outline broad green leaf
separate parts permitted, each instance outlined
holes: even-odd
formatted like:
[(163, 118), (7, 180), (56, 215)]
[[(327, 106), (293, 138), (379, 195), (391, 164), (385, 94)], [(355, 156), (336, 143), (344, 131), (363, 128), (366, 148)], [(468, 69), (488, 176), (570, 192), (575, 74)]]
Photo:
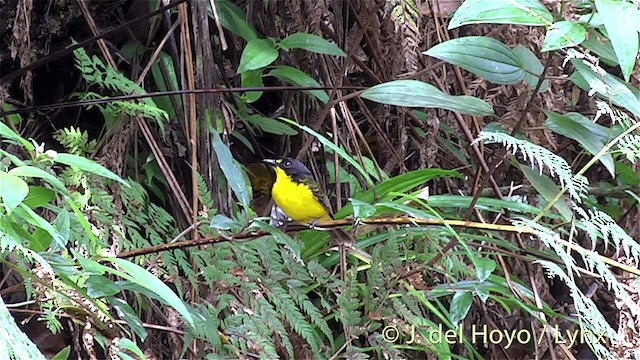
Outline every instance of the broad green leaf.
[(110, 179), (114, 180), (128, 187), (129, 187), (129, 184), (117, 175), (101, 165), (91, 160), (84, 157), (72, 154), (64, 153), (58, 153), (53, 161), (67, 165), (73, 166), (83, 171), (91, 173)]
[(441, 108), (466, 114), (475, 115), (493, 115), (493, 108), (487, 103), (480, 99), (469, 96), (454, 96), (446, 94), (430, 84), (415, 80), (396, 80), (371, 87), (362, 93), (360, 97), (376, 102), (400, 106), (413, 107)]
[(210, 223), (210, 227), (211, 227), (217, 230), (229, 230), (239, 225), (234, 220), (223, 214), (215, 214), (211, 219)]
[[(394, 210), (409, 216), (413, 217), (426, 219), (430, 218), (434, 218), (434, 216), (426, 211), (420, 210), (415, 207), (397, 203), (388, 201), (384, 202), (379, 202), (375, 204), (374, 210), (379, 210), (381, 215), (385, 210)], [(391, 192), (389, 195), (395, 195), (400, 198), (395, 201), (405, 201), (410, 199), (413, 197), (411, 195), (403, 196), (404, 194)], [(354, 202), (354, 214), (357, 213), (356, 204)], [(368, 204), (357, 200), (353, 200), (363, 204)]]
[[(555, 132), (568, 138), (575, 140), (588, 152), (592, 155), (596, 154), (611, 140), (620, 134), (621, 130), (619, 127), (612, 129), (607, 128), (598, 124), (594, 123), (584, 116), (578, 113), (569, 113), (564, 116), (554, 112), (548, 111), (544, 111), (547, 116), (547, 120), (545, 126)], [(615, 177), (615, 168), (613, 158), (611, 154), (605, 154), (599, 159), (613, 177)]]
[(242, 205), (247, 208), (251, 200), (249, 185), (247, 184), (243, 175), (241, 167), (236, 163), (228, 147), (224, 143), (216, 131), (212, 129), (211, 131), (213, 135), (213, 146), (220, 165), (220, 167), (226, 178), (229, 185)]
[[(541, 75), (544, 67), (536, 55), (527, 48), (519, 44), (512, 50), (512, 51), (519, 61), (525, 71), (524, 78), (530, 88), (535, 89), (539, 80), (539, 75)], [(539, 90), (540, 93), (549, 89), (549, 80), (544, 80)]]
[[(118, 49), (121, 56), (125, 59), (132, 59), (136, 56), (138, 56), (143, 53), (146, 49), (139, 41), (135, 41), (129, 40)], [(85, 64), (84, 60), (78, 59), (81, 66), (80, 71), (85, 72), (92, 72), (93, 70), (84, 66)]]
[(58, 231), (46, 220), (36, 213), (30, 208), (24, 204), (20, 204), (18, 208), (15, 209), (15, 213), (29, 223), (35, 227), (40, 228), (46, 231), (54, 240), (56, 245), (63, 247), (65, 241)]
[(498, 84), (512, 84), (520, 82), (524, 76), (524, 72), (518, 59), (506, 45), (499, 41), (491, 38), (480, 36), (467, 36), (469, 37), (456, 38), (437, 45), (422, 54), (428, 55), (458, 66), (483, 78), (491, 82)]
[[(373, 161), (369, 158), (363, 155), (361, 159), (362, 161), (362, 167), (368, 175), (367, 176), (371, 177), (377, 181), (381, 181), (381, 175), (385, 180), (389, 176), (383, 172), (379, 174)], [(326, 146), (325, 150), (329, 155), (333, 155), (334, 151), (332, 147)], [(330, 162), (333, 167), (333, 162), (328, 161), (327, 166), (328, 167)], [(333, 178), (332, 183), (335, 183), (335, 178)], [(355, 158), (352, 159), (356, 162)], [(359, 159), (358, 161), (359, 165), (360, 163)], [(331, 173), (334, 172), (330, 170)], [(330, 135), (332, 134), (327, 134)], [(346, 160), (349, 161), (351, 160)]]
[[(430, 169), (421, 169), (408, 172), (383, 181), (377, 184), (372, 188), (366, 191), (354, 194), (353, 198), (367, 203), (371, 203), (375, 201), (383, 201), (390, 200), (386, 197), (390, 192), (401, 193), (406, 192), (418, 186), (423, 185), (428, 181), (434, 178), (450, 176), (455, 177), (461, 177), (461, 174), (455, 171), (432, 168)], [(353, 205), (350, 202), (336, 213), (336, 218), (342, 218), (347, 215), (353, 213)]]
[(366, 156), (362, 156), (362, 162), (364, 163), (364, 167), (367, 172), (376, 180), (379, 182), (383, 179), (388, 179), (389, 177), (381, 168), (379, 174), (378, 169), (376, 165), (373, 160)]
[(17, 134), (10, 128), (1, 121), (0, 122), (0, 137), (4, 137), (8, 139), (13, 140), (17, 142), (22, 144), (26, 149), (30, 151), (34, 150), (34, 147), (32, 143), (23, 138)]
[(457, 328), (459, 324), (466, 316), (471, 307), (473, 299), (472, 293), (468, 291), (457, 291), (453, 297), (451, 301), (450, 308), (450, 322)]
[(278, 135), (297, 135), (298, 131), (283, 123), (274, 119), (263, 116), (259, 114), (254, 114), (245, 118), (246, 121), (255, 126), (259, 127), (262, 131)]
[(36, 252), (41, 252), (45, 251), (49, 248), (51, 244), (53, 239), (51, 235), (46, 231), (41, 228), (36, 228), (32, 235), (32, 239), (29, 243), (29, 249)]
[[(339, 165), (339, 173), (338, 171), (340, 183), (348, 184), (350, 189), (352, 190), (351, 193), (358, 191), (360, 187), (358, 179), (355, 175), (349, 172), (343, 167)], [(335, 167), (334, 162), (330, 160), (327, 160), (326, 167), (328, 171), (329, 177), (328, 184), (336, 184)]]
[[(475, 206), (479, 211), (501, 212), (505, 209), (508, 209), (512, 212), (517, 213), (538, 214), (542, 210), (537, 207), (528, 204), (513, 200), (502, 200), (494, 198), (480, 197), (477, 201)], [(473, 198), (472, 196), (450, 195), (429, 195), (428, 204), (433, 207), (439, 207), (444, 209), (451, 208), (460, 208), (465, 209), (469, 207)], [(545, 215), (550, 218), (555, 218), (558, 217), (550, 213)]]
[(4, 157), (8, 159), (12, 164), (18, 167), (23, 166), (27, 166), (25, 162), (21, 160), (16, 156), (2, 149), (0, 149), (0, 154)]
[[(521, 170), (527, 179), (543, 198), (548, 202), (552, 201), (561, 190), (549, 177), (526, 165), (522, 164), (518, 164)], [(573, 219), (573, 213), (565, 201), (566, 195), (553, 205), (567, 223)]]
[(541, 51), (549, 51), (563, 48), (576, 46), (582, 43), (586, 37), (586, 29), (578, 23), (566, 21), (560, 21), (553, 24), (551, 28), (547, 32), (542, 46)]
[[(112, 296), (108, 298), (109, 304), (116, 312), (119, 318), (125, 321), (128, 326), (140, 337), (142, 342), (148, 335), (143, 324), (136, 312), (125, 300)], [(129, 281), (119, 281), (118, 284), (121, 288), (129, 285)], [(132, 292), (138, 294), (147, 294), (146, 290), (140, 289), (143, 291), (137, 291), (133, 290)], [(138, 359), (145, 359), (144, 354)], [(118, 345), (122, 344), (122, 339)]]
[[(6, 116), (13, 125), (18, 125), (22, 120), (22, 118), (20, 114), (9, 114), (11, 115), (6, 115)], [(3, 111), (11, 111), (16, 109), (13, 105), (7, 103), (3, 103), (0, 107)]]
[(278, 52), (275, 48), (273, 40), (268, 39), (254, 39), (249, 41), (243, 50), (237, 72), (239, 74), (247, 71), (259, 69), (267, 66), (277, 59), (278, 56)]
[[(303, 87), (320, 87), (321, 85), (314, 79), (304, 72), (290, 66), (282, 65), (280, 66), (276, 66), (266, 75), (275, 77), (284, 82)], [(329, 97), (326, 91), (322, 90), (306, 90), (304, 91), (314, 96), (323, 103), (327, 103), (329, 101)]]
[(584, 24), (589, 27), (594, 28), (600, 27), (604, 26), (604, 22), (603, 22), (601, 14), (597, 12), (593, 6), (589, 7), (593, 10), (593, 12), (586, 14), (581, 15), (578, 19), (579, 22)]
[(365, 218), (373, 215), (376, 211), (376, 206), (370, 204), (356, 199), (350, 199), (352, 204), (355, 218)]
[(32, 166), (19, 166), (9, 171), (8, 173), (16, 176), (20, 176), (36, 178), (40, 178), (45, 180), (57, 190), (63, 194), (68, 195), (68, 191), (62, 182), (58, 178), (47, 172), (39, 168)]
[(121, 291), (121, 287), (111, 280), (103, 276), (99, 275), (92, 275), (86, 280), (87, 290), (87, 294), (93, 298), (97, 298), (114, 295)]
[(610, 40), (606, 36), (602, 35), (598, 30), (593, 29), (588, 32), (587, 38), (582, 44), (583, 46), (594, 53), (605, 63), (610, 66), (618, 66), (618, 60)]
[[(151, 70), (155, 85), (160, 91), (176, 90), (180, 89), (176, 72), (171, 56), (164, 52), (159, 52), (157, 61), (152, 65)], [(158, 107), (165, 111), (170, 119), (176, 119), (175, 111), (172, 100), (169, 96), (161, 96), (153, 98)], [(173, 96), (173, 100), (176, 104), (176, 108), (182, 109), (182, 98), (179, 96)]]
[(629, 164), (618, 161), (615, 162), (617, 176), (620, 182), (624, 185), (636, 186), (640, 185), (640, 176), (638, 176), (638, 172)]
[(1, 171), (0, 172), (0, 197), (7, 212), (9, 214), (17, 207), (18, 207), (27, 196), (29, 192), (29, 186), (25, 181), (14, 175)]
[(605, 28), (611, 41), (625, 80), (628, 82), (636, 62), (636, 58), (639, 48), (639, 40), (637, 28), (637, 24), (640, 20), (639, 17), (640, 13), (637, 8), (637, 5), (631, 2), (615, 0), (595, 0), (596, 7), (598, 11), (602, 16)]
[(43, 206), (47, 204), (55, 198), (55, 192), (48, 188), (43, 187), (39, 186), (29, 186), (29, 192), (27, 196), (23, 201), (25, 205), (33, 209)]
[[(364, 155), (362, 158), (362, 163), (360, 163), (360, 159), (356, 160), (355, 158), (351, 157), (353, 159), (347, 160), (350, 164), (352, 160), (363, 166), (362, 167), (367, 174), (366, 176), (372, 178), (376, 181), (381, 181), (381, 175), (383, 179), (387, 179), (390, 177), (383, 172), (379, 174), (373, 161)], [(335, 184), (335, 176), (334, 170), (336, 169), (331, 169), (330, 166), (334, 166), (333, 161), (327, 161), (327, 169), (329, 167), (330, 180), (330, 184)], [(332, 147), (326, 146), (324, 150), (330, 155), (333, 155), (334, 151)], [(342, 177), (343, 170), (345, 169), (341, 167), (339, 175), (340, 174), (343, 179), (348, 179), (354, 175)], [(331, 136), (330, 132), (327, 136)], [(341, 179), (340, 182), (344, 182)], [(340, 154), (342, 152), (337, 152)]]
[(485, 303), (489, 298), (491, 294), (483, 289), (482, 288), (478, 288), (475, 293), (482, 302)]
[[(218, 13), (218, 17), (222, 26), (236, 35), (241, 37), (248, 42), (257, 38), (255, 30), (246, 20), (246, 16), (242, 9), (235, 4), (230, 0), (215, 0), (216, 9)], [(208, 1), (207, 3), (207, 10), (209, 17), (214, 18), (212, 10)]]
[(484, 282), (491, 274), (496, 268), (496, 263), (493, 259), (476, 257), (477, 258), (473, 258), (473, 262), (475, 266), (476, 270), (476, 274), (480, 282)]
[(255, 154), (256, 153), (254, 147), (254, 146), (249, 140), (249, 139), (240, 132), (236, 130), (234, 130), (231, 134), (231, 136), (237, 139), (251, 151), (251, 152)]
[[(186, 306), (180, 299), (167, 285), (145, 269), (138, 265), (124, 259), (114, 258), (105, 258), (104, 260), (109, 261), (124, 271), (124, 278), (156, 294), (166, 303), (174, 308), (185, 320), (189, 325), (194, 326), (194, 321)], [(118, 274), (123, 274), (120, 272), (110, 268), (110, 272)]]
[(612, 101), (613, 103), (626, 109), (636, 116), (640, 117), (640, 90), (632, 86), (627, 84), (616, 77), (606, 72), (602, 75), (598, 74), (581, 59), (572, 59), (571, 61), (577, 71), (569, 77), (575, 84), (584, 90), (589, 91), (592, 89), (602, 98)]
[[(126, 349), (130, 351), (141, 359), (143, 359), (146, 357), (144, 353), (142, 351), (134, 342), (127, 338), (121, 338), (118, 343), (117, 345), (119, 349)], [(138, 327), (145, 331), (142, 323), (141, 321)], [(135, 314), (135, 311), (131, 313)], [(144, 337), (141, 339), (144, 340)]]
[(51, 360), (68, 360), (70, 357), (71, 349), (70, 345), (68, 345), (51, 358)]
[(109, 272), (118, 276), (124, 277), (126, 274), (117, 271), (107, 266), (101, 264), (92, 258), (88, 258), (74, 249), (69, 250), (82, 268), (82, 273), (85, 275), (101, 275)]
[[(252, 70), (241, 73), (241, 85), (243, 88), (254, 87), (263, 87), (264, 85), (262, 77), (262, 73), (264, 69), (258, 69), (256, 70)], [(245, 94), (247, 104), (257, 101), (262, 95), (264, 91), (248, 91)]]
[[(57, 229), (63, 240), (62, 246), (66, 246), (66, 240), (70, 239), (71, 229), (70, 214), (68, 210), (63, 208), (58, 214), (52, 225), (56, 229)], [(58, 250), (57, 248), (53, 250)]]
[(295, 48), (302, 49), (316, 53), (346, 57), (346, 53), (335, 44), (319, 36), (312, 34), (299, 32), (289, 35), (280, 42), (280, 46), (284, 49), (293, 49)]
[(542, 3), (536, 0), (465, 0), (455, 13), (448, 27), (450, 29), (456, 28), (468, 24), (487, 23), (494, 24), (509, 24), (539, 26), (545, 26), (553, 21), (553, 16)]

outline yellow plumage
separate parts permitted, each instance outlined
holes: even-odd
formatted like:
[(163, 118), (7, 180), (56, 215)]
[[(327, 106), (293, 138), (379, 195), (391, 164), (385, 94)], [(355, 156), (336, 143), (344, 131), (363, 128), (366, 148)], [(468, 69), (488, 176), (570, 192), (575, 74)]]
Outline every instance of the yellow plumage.
[(272, 189), (272, 196), (276, 205), (282, 209), (292, 220), (306, 223), (310, 223), (316, 220), (321, 221), (329, 221), (332, 219), (330, 214), (322, 201), (316, 195), (310, 187), (308, 183), (303, 181), (297, 182), (280, 167), (275, 167), (276, 179)]

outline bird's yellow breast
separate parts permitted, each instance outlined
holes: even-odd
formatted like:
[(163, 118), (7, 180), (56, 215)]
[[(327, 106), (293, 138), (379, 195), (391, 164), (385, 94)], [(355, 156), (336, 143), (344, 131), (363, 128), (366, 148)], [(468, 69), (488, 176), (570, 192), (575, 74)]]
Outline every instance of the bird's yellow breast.
[(306, 223), (310, 223), (314, 220), (325, 221), (331, 220), (329, 213), (323, 205), (316, 197), (313, 192), (306, 184), (296, 182), (280, 168), (275, 168), (276, 174), (276, 180), (272, 189), (272, 196), (276, 205), (282, 209), (292, 220)]

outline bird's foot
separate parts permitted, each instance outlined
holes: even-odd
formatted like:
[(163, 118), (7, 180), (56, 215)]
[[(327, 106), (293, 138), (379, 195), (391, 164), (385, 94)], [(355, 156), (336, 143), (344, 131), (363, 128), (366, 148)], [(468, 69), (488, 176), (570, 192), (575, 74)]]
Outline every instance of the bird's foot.
[(319, 223), (319, 219), (313, 219), (309, 224), (309, 228), (312, 229), (316, 229), (316, 227)]

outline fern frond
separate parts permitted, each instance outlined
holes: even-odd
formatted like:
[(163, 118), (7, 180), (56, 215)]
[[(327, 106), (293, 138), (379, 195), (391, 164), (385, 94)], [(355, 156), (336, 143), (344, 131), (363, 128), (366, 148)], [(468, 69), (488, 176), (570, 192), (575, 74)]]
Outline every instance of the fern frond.
[(419, 22), (421, 16), (416, 5), (414, 0), (400, 0), (392, 9), (390, 14), (393, 21), (396, 32), (401, 34), (401, 40), (404, 57), (405, 67), (407, 71), (417, 71), (418, 65), (419, 45), (422, 39), (422, 35), (420, 31)]
[(640, 160), (640, 135), (631, 134), (627, 134), (621, 138), (617, 145), (619, 150), (626, 158), (630, 162), (634, 163)]
[(7, 254), (14, 254), (21, 260), (31, 263), (35, 263), (39, 265), (43, 271), (49, 274), (54, 274), (53, 269), (49, 262), (44, 259), (40, 254), (26, 247), (21, 243), (20, 239), (22, 239), (13, 229), (10, 220), (9, 222), (5, 215), (0, 214), (0, 255), (4, 256)]
[(0, 354), (4, 354), (2, 359), (19, 360), (33, 359), (42, 360), (46, 359), (35, 344), (31, 341), (19, 327), (5, 305), (5, 304), (0, 296), (0, 336), (3, 340), (0, 343)]
[(359, 310), (360, 305), (356, 288), (357, 283), (352, 277), (344, 286), (341, 291), (337, 296), (336, 301), (338, 305), (338, 309), (337, 316), (345, 327), (349, 329), (352, 334), (358, 333), (356, 326), (361, 322), (362, 314)]
[(284, 346), (290, 358), (295, 358), (293, 345), (288, 335), (288, 332), (280, 319), (281, 315), (276, 310), (273, 305), (264, 298), (261, 297), (257, 299), (258, 310), (260, 314), (260, 318), (265, 321), (269, 329), (275, 334), (277, 334)]
[[(96, 85), (104, 89), (110, 90), (120, 95), (139, 94), (143, 94), (146, 92), (142, 88), (122, 74), (109, 66), (107, 66), (96, 56), (89, 57), (83, 48), (74, 49), (75, 63), (85, 80), (90, 85)], [(110, 102), (105, 105), (96, 105), (107, 119), (111, 121), (123, 115), (133, 116), (138, 115), (155, 120), (159, 127), (164, 138), (164, 123), (168, 118), (168, 114), (163, 110), (156, 106), (155, 102), (150, 98), (145, 98), (134, 101), (114, 101)], [(87, 92), (79, 94), (82, 100), (87, 100), (93, 98), (102, 98), (102, 96), (95, 93)]]
[(53, 138), (62, 144), (69, 153), (82, 156), (92, 153), (96, 149), (97, 141), (93, 140), (89, 141), (88, 134), (86, 131), (82, 131), (78, 128), (79, 129), (72, 127), (60, 129), (53, 134)]
[(302, 313), (286, 290), (285, 290), (278, 284), (273, 283), (268, 285), (272, 292), (268, 292), (269, 300), (273, 303), (280, 314), (282, 314), (294, 331), (304, 339), (310, 346), (314, 353), (319, 353), (319, 344), (316, 333), (313, 330), (311, 326), (305, 319)]
[(296, 296), (296, 300), (299, 307), (303, 309), (304, 313), (308, 315), (311, 320), (312, 324), (318, 327), (322, 333), (326, 336), (332, 346), (334, 345), (334, 341), (333, 336), (327, 322), (323, 317), (319, 310), (309, 299), (306, 295), (300, 294), (291, 294), (291, 296)]
[[(192, 288), (196, 291), (196, 295), (199, 296), (199, 290), (200, 288), (198, 280), (198, 276), (194, 270), (193, 266), (189, 260), (188, 253), (183, 250), (174, 250), (174, 256), (176, 260), (176, 265), (182, 274), (186, 277), (190, 284)], [(184, 294), (182, 285), (178, 280), (175, 284), (179, 294), (182, 295)], [(200, 266), (195, 268), (201, 268)]]
[(548, 247), (554, 250), (554, 251), (560, 258), (563, 262), (566, 268), (569, 269), (576, 270), (576, 260), (569, 254), (561, 243), (561, 238), (559, 234), (552, 230), (547, 228), (540, 224), (526, 219), (517, 219), (513, 221), (514, 226), (525, 227), (530, 227), (536, 230), (536, 237), (544, 243)]
[(215, 205), (211, 192), (203, 178), (200, 173), (196, 172), (196, 175), (198, 191), (199, 199), (202, 205), (206, 208), (208, 217), (210, 218), (216, 210), (214, 207)]
[(328, 285), (333, 279), (330, 272), (324, 267), (315, 259), (308, 262), (307, 266), (307, 270), (316, 282), (323, 286)]
[[(554, 263), (546, 261), (538, 261), (547, 271), (550, 276), (558, 276), (569, 288), (581, 325), (596, 334), (603, 334), (612, 339), (617, 339), (617, 334), (610, 326), (602, 314), (590, 298), (583, 295), (576, 285), (574, 277), (580, 274), (573, 256), (559, 243), (560, 236), (555, 232), (529, 220), (519, 220), (515, 222), (518, 226), (528, 226), (536, 229), (538, 238), (546, 245), (552, 248), (564, 263), (566, 272)], [(634, 243), (607, 214), (589, 211), (588, 214), (581, 209), (576, 207), (577, 214), (583, 218), (580, 222), (595, 243), (598, 238), (609, 240), (624, 248), (627, 255), (632, 254), (638, 260), (640, 245)], [(634, 316), (638, 313), (637, 306), (633, 303), (632, 298), (620, 283), (611, 270), (599, 257), (594, 256), (594, 252), (577, 250), (589, 270), (598, 273), (609, 288), (613, 290), (617, 297), (623, 301), (628, 308), (634, 308)], [(599, 343), (594, 345), (594, 351), (603, 357), (608, 352)]]
[[(558, 277), (568, 286), (570, 294), (574, 302), (576, 312), (580, 321), (581, 326), (589, 328), (593, 334), (603, 334), (612, 339), (619, 339), (616, 331), (612, 328), (591, 299), (585, 296), (578, 288), (570, 276), (566, 273), (556, 264), (549, 261), (540, 260), (536, 262), (542, 265), (547, 271), (548, 277)], [(599, 358), (608, 358), (609, 352), (600, 342), (591, 342), (589, 344)], [(562, 334), (556, 334), (557, 338), (562, 338)]]
[(51, 332), (51, 333), (55, 334), (59, 333), (62, 329), (62, 325), (58, 318), (59, 315), (57, 313), (52, 302), (45, 302), (41, 304), (44, 313), (38, 317), (38, 321), (44, 321), (46, 326)]
[(633, 257), (637, 263), (640, 258), (640, 245), (635, 241), (607, 214), (599, 210), (595, 209), (585, 211), (584, 209), (575, 207), (575, 211), (581, 217), (577, 224), (584, 229), (591, 239), (594, 245), (597, 244), (599, 239), (605, 240), (605, 250), (609, 243), (613, 243), (616, 247), (617, 253), (621, 248), (627, 257)]
[(250, 313), (241, 315), (235, 318), (241, 320), (242, 324), (236, 327), (229, 328), (232, 333), (244, 334), (242, 337), (233, 337), (232, 340), (236, 346), (240, 347), (243, 353), (247, 353), (249, 349), (259, 352), (260, 358), (275, 359), (280, 358), (277, 353), (276, 346), (271, 335), (271, 330), (267, 327), (268, 319), (264, 319), (254, 312), (248, 309), (243, 309)]
[(584, 176), (578, 175), (573, 175), (571, 168), (567, 162), (561, 157), (542, 147), (525, 140), (521, 140), (504, 133), (482, 131), (476, 141), (481, 140), (486, 144), (495, 143), (499, 143), (506, 147), (507, 151), (519, 152), (522, 156), (524, 161), (529, 161), (532, 166), (537, 168), (541, 173), (546, 166), (552, 176), (557, 176), (562, 186), (566, 187), (573, 200), (579, 204), (587, 196), (588, 188), (588, 181)]

